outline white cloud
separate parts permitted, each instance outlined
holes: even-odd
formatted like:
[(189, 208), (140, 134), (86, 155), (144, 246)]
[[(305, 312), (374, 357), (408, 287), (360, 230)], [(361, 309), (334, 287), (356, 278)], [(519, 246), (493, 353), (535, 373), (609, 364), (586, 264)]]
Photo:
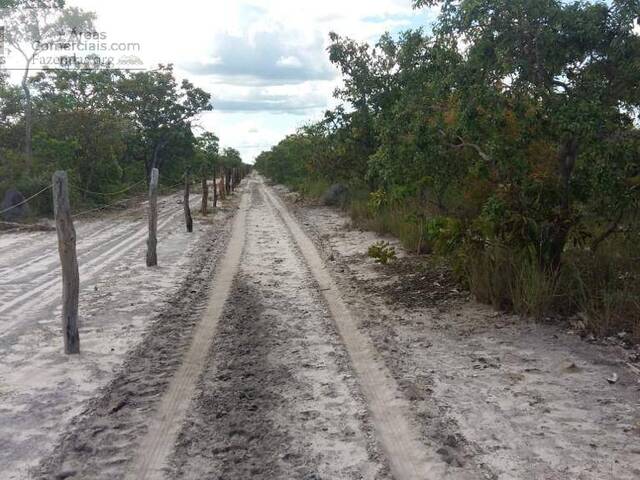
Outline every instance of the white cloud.
[(319, 35), (311, 39), (307, 39), (299, 32), (287, 29), (283, 25), (275, 24), (269, 31), (258, 30), (242, 35), (219, 34), (212, 40), (211, 61), (191, 63), (180, 63), (181, 67), (191, 74), (198, 75), (210, 75), (219, 83), (227, 83), (253, 85), (268, 85), (297, 84), (309, 80), (329, 80), (335, 76), (335, 72), (326, 57), (323, 40)]
[(290, 56), (284, 57), (280, 57), (276, 63), (277, 66), (287, 67), (298, 68), (302, 67), (302, 63), (298, 57), (292, 55)]
[(340, 81), (335, 68), (329, 64), (326, 50), (330, 31), (362, 41), (374, 42), (385, 31), (403, 29), (425, 23), (425, 14), (411, 9), (411, 0), (324, 0), (320, 2), (301, 2), (297, 0), (228, 0), (224, 1), (184, 0), (178, 3), (165, 0), (67, 0), (67, 4), (95, 11), (98, 16), (98, 29), (106, 32), (113, 41), (140, 42), (141, 48), (139, 54), (149, 66), (158, 63), (175, 63), (177, 73), (213, 94), (214, 112), (204, 114), (200, 123), (216, 132), (224, 145), (239, 147), (246, 160), (250, 160), (304, 123), (307, 118), (319, 118), (323, 110), (334, 104), (331, 94)]

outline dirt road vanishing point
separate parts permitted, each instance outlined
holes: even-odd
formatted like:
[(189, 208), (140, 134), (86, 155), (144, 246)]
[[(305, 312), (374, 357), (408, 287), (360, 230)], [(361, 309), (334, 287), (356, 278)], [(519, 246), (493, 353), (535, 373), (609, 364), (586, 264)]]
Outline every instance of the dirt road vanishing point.
[[(162, 322), (153, 326), (143, 343), (132, 353), (121, 372), (72, 423), (53, 453), (33, 472), (37, 479), (250, 479), (442, 479), (523, 478), (530, 479), (609, 478), (594, 476), (568, 476), (560, 469), (545, 477), (493, 471), (488, 462), (477, 462), (462, 453), (460, 433), (450, 426), (426, 439), (420, 418), (386, 358), (361, 326), (360, 311), (345, 301), (344, 284), (335, 280), (315, 244), (276, 193), (255, 175), (244, 182), (237, 211), (218, 251), (212, 253), (199, 275), (193, 277)], [(633, 479), (635, 457), (630, 456), (626, 470)]]

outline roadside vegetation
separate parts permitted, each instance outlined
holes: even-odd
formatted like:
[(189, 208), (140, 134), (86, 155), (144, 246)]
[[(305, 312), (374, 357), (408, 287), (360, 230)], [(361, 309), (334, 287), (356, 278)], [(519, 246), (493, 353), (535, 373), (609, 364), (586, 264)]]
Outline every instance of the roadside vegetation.
[(441, 11), (432, 32), (406, 31), (397, 38), (385, 34), (373, 47), (332, 33), (329, 55), (344, 77), (344, 87), (335, 93), (343, 105), (327, 112), (321, 121), (306, 126), (257, 158), (256, 168), (275, 181), (286, 184), (311, 197), (321, 197), (348, 210), (357, 225), (398, 236), (407, 248), (422, 254), (432, 253), (448, 258), (455, 272), (480, 301), (535, 318), (576, 316), (587, 331), (600, 335), (623, 333), (640, 340), (640, 92), (640, 1), (476, 0), (414, 1), (415, 8), (438, 5)]
[[(220, 151), (218, 136), (197, 128), (196, 121), (201, 113), (212, 109), (211, 95), (187, 81), (177, 81), (172, 65), (161, 65), (151, 70), (123, 70), (101, 65), (97, 57), (82, 64), (70, 64), (63, 68), (34, 71), (32, 64), (37, 41), (62, 41), (51, 32), (75, 30), (81, 32), (94, 32), (95, 15), (73, 8), (66, 8), (61, 0), (42, 1), (16, 0), (0, 13), (5, 24), (6, 47), (25, 54), (25, 70), (20, 82), (11, 81), (9, 73), (0, 69), (0, 202), (7, 192), (18, 191), (21, 198), (27, 198), (47, 187), (55, 170), (63, 169), (68, 172), (72, 188), (72, 202), (75, 209), (104, 205), (147, 190), (147, 179), (152, 168), (160, 168), (161, 184), (168, 188), (180, 183), (187, 168), (195, 176), (213, 176), (213, 165), (234, 168), (242, 165), (239, 152), (231, 148)], [(29, 202), (29, 215), (50, 214), (52, 208), (50, 195), (43, 195)]]

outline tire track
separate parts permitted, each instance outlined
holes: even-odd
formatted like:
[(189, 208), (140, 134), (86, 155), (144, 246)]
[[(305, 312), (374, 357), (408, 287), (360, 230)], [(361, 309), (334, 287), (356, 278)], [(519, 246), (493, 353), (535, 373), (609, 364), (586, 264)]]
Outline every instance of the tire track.
[[(28, 277), (29, 273), (24, 274), (25, 269), (50, 257), (51, 261), (46, 264), (48, 271), (42, 274), (48, 274), (53, 270), (57, 270), (59, 262), (56, 256), (57, 241), (55, 232), (51, 232), (44, 238), (39, 240), (39, 245), (28, 247), (22, 245), (27, 242), (34, 244), (28, 236), (18, 244), (10, 247), (19, 252), (18, 256), (6, 257), (11, 259), (11, 263), (4, 265), (0, 262), (0, 275), (11, 275), (12, 280), (21, 280), (21, 275)], [(131, 213), (132, 210), (127, 210), (103, 220), (90, 220), (86, 222), (79, 222), (76, 229), (78, 241), (78, 256), (89, 253), (94, 246), (103, 242), (111, 243), (130, 234), (129, 230), (113, 235), (113, 221)], [(159, 203), (159, 210), (166, 208), (168, 204), (178, 198), (164, 197)], [(125, 228), (130, 228), (130, 223), (122, 222), (118, 227)], [(135, 209), (141, 208), (147, 202), (141, 202)], [(105, 233), (112, 233), (105, 239), (100, 237)], [(25, 258), (29, 260), (17, 264), (15, 262)], [(96, 230), (91, 229), (98, 224), (103, 224)], [(42, 252), (46, 252), (34, 257), (34, 252)], [(181, 211), (180, 206), (175, 209)], [(195, 204), (199, 200), (193, 200)]]
[(395, 480), (437, 479), (445, 476), (446, 465), (435, 451), (428, 451), (425, 445), (420, 442), (418, 434), (411, 425), (408, 419), (409, 405), (400, 393), (400, 389), (384, 364), (376, 359), (375, 350), (369, 341), (357, 328), (357, 323), (342, 298), (337, 286), (326, 269), (317, 249), (285, 207), (274, 196), (261, 181), (261, 188), (268, 203), (280, 217), (293, 239), (300, 249), (327, 302), (342, 339), (347, 349), (364, 395), (367, 401), (371, 416), (378, 438), (389, 461)]
[(252, 195), (251, 208), (247, 215), (246, 243), (239, 269), (223, 317), (220, 321), (192, 402), (164, 478), (176, 480), (224, 479), (229, 480), (284, 480), (297, 479), (390, 480), (390, 475), (367, 415), (367, 409), (345, 349), (330, 313), (304, 260), (279, 216), (267, 205), (256, 181), (252, 179), (249, 183)]
[[(237, 198), (233, 198), (216, 215), (216, 224), (202, 240), (193, 253), (189, 269), (178, 289), (163, 301), (163, 307), (150, 322), (141, 342), (129, 352), (113, 378), (89, 401), (72, 421), (55, 432), (53, 451), (31, 454), (31, 458), (40, 458), (39, 466), (34, 466), (29, 475), (14, 477), (47, 480), (59, 478), (79, 480), (123, 480), (131, 466), (140, 441), (149, 427), (149, 419), (157, 407), (172, 378), (182, 363), (184, 355), (192, 341), (195, 329), (205, 310), (211, 288), (211, 279), (216, 267), (221, 262), (228, 245), (232, 221), (237, 211)], [(51, 406), (44, 408), (50, 412)]]
[[(57, 240), (54, 232), (38, 232), (38, 236), (44, 238), (37, 238), (38, 242), (34, 244), (34, 238), (30, 235), (16, 234), (22, 236), (15, 243), (10, 245), (16, 254), (11, 257), (5, 257), (12, 262), (6, 264), (2, 261), (6, 258), (0, 259), (0, 272), (4, 274), (14, 274), (33, 264), (37, 263), (51, 255), (50, 252), (35, 256), (35, 252), (41, 253), (44, 250), (50, 249), (55, 250)], [(106, 219), (98, 220), (89, 220), (86, 222), (78, 222), (76, 231), (79, 239), (85, 239), (89, 236), (94, 237), (98, 236), (112, 229), (110, 222), (130, 213), (132, 211), (127, 209)], [(168, 199), (165, 197), (159, 208), (164, 208)], [(96, 230), (91, 229), (97, 224), (103, 224)], [(134, 208), (139, 208), (146, 202), (141, 202)]]
[(249, 201), (248, 193), (243, 193), (239, 210), (234, 220), (228, 247), (221, 264), (216, 270), (212, 280), (214, 286), (205, 313), (196, 328), (192, 342), (179, 369), (172, 378), (157, 410), (149, 420), (149, 428), (142, 440), (130, 472), (126, 478), (133, 480), (143, 480), (149, 478), (162, 478), (162, 471), (173, 448), (196, 388), (196, 383), (203, 369), (218, 323), (238, 269), (245, 241), (245, 226)]
[[(10, 310), (14, 320), (5, 323), (0, 338), (10, 334), (14, 328), (25, 320), (19, 316), (37, 305), (43, 308), (50, 306), (57, 301), (59, 290), (59, 279), (57, 275), (53, 278), (46, 280), (46, 275), (42, 275), (43, 282), (0, 306), (0, 314)], [(101, 253), (97, 256), (80, 266), (80, 275), (83, 282), (91, 279), (99, 272), (145, 241), (147, 233), (147, 227), (143, 226), (133, 235), (125, 233), (117, 239), (126, 238)], [(172, 221), (183, 210), (179, 206), (163, 216), (163, 220), (158, 225), (159, 232)], [(198, 201), (194, 198), (194, 203)]]

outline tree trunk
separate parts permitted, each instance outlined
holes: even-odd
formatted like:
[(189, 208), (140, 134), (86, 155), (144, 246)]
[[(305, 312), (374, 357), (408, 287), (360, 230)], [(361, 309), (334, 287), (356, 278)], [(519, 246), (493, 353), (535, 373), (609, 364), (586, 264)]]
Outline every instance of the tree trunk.
[(554, 225), (547, 241), (548, 249), (547, 255), (541, 252), (540, 258), (543, 263), (543, 267), (550, 267), (556, 272), (560, 267), (565, 246), (570, 234), (573, 223), (571, 208), (571, 180), (578, 154), (579, 147), (578, 138), (571, 136), (564, 141), (559, 153), (561, 192), (560, 214)]
[(26, 167), (29, 169), (32, 165), (32, 137), (33, 119), (32, 102), (31, 95), (28, 83), (29, 68), (27, 65), (22, 81), (22, 87), (24, 92), (25, 98), (25, 147)]

